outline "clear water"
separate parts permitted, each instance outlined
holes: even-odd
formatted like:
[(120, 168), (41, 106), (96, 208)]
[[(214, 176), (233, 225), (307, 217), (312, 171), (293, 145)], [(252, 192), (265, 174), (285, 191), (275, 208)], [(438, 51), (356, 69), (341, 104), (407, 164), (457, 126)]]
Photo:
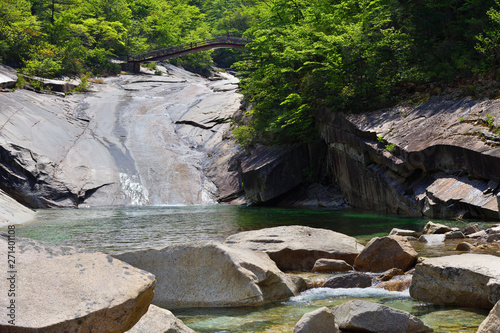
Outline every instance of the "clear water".
[[(329, 229), (357, 237), (360, 242), (367, 242), (371, 237), (387, 235), (393, 227), (421, 231), (427, 220), (394, 216), (384, 216), (352, 210), (300, 209), (212, 205), (201, 206), (137, 207), (78, 210), (39, 210), (35, 221), (16, 227), (16, 235), (59, 244), (81, 247), (107, 253), (113, 253), (144, 248), (158, 247), (186, 242), (208, 240), (222, 240), (236, 232), (275, 226), (297, 224)], [(437, 332), (474, 332), (488, 313), (483, 310), (434, 306), (413, 300), (407, 292), (391, 292), (374, 288), (342, 290), (319, 288), (310, 290), (288, 301), (255, 308), (232, 308), (173, 309), (174, 313), (188, 325), (198, 332), (207, 333), (221, 332), (244, 333), (273, 332), (291, 332), (295, 324), (303, 314), (323, 306), (333, 307), (351, 299), (359, 298), (384, 304), (415, 314)], [(428, 246), (414, 241), (414, 246), (421, 255), (432, 256), (453, 253), (453, 246)], [(463, 226), (463, 222), (441, 221), (450, 225)]]

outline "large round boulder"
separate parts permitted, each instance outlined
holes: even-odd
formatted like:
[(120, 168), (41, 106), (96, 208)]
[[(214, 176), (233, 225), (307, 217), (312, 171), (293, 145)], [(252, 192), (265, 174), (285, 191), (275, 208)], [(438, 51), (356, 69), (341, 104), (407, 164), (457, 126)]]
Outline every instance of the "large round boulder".
[(388, 236), (384, 237), (375, 237), (370, 241), (356, 259), (354, 264), (354, 268), (359, 271), (382, 272), (392, 268), (398, 268), (406, 271), (414, 265), (418, 257), (418, 253), (413, 248), (410, 243), (405, 237), (399, 236)]
[(500, 299), (500, 285), (497, 279), (500, 275), (500, 257), (482, 254), (462, 254), (433, 258), (427, 258), (417, 265), (415, 271), (410, 288), (410, 295), (417, 300), (438, 304), (443, 304), (476, 307), (487, 308), (492, 308), (495, 303)]
[(299, 292), (296, 282), (278, 269), (273, 261), (264, 253), (245, 249), (233, 248), (217, 242), (203, 242), (170, 246), (159, 249), (142, 250), (113, 255), (117, 258), (137, 267), (151, 272), (157, 276), (157, 285), (153, 304), (166, 308), (175, 307), (217, 307), (258, 306), (265, 303), (287, 299)]
[(357, 242), (355, 238), (330, 230), (293, 225), (295, 226), (284, 226), (244, 232), (239, 233), (228, 237), (225, 242), (227, 245), (242, 247), (266, 252), (272, 260), (276, 262), (277, 266), (284, 271), (311, 271), (316, 261), (322, 258), (343, 260), (352, 265), (356, 257), (364, 247)]
[(341, 330), (345, 331), (383, 333), (406, 333), (431, 332), (432, 330), (428, 327), (418, 318), (404, 311), (395, 309), (390, 307), (370, 302), (359, 300), (353, 300), (337, 306), (332, 309), (336, 322)]
[(0, 299), (0, 306), (5, 312), (0, 318), (0, 332), (18, 333), (40, 332), (49, 333), (72, 332), (86, 333), (95, 332), (122, 333), (132, 328), (146, 312), (153, 298), (155, 283), (155, 276), (105, 254), (95, 253), (81, 253), (76, 249), (15, 237), (13, 232), (9, 234), (0, 234), (0, 257), (10, 268), (0, 270), (0, 288), (6, 292)]

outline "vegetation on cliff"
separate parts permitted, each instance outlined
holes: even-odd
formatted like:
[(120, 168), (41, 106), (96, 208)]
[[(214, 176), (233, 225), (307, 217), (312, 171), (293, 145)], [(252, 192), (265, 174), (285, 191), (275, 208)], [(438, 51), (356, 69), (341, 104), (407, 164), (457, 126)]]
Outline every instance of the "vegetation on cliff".
[(177, 64), (193, 70), (208, 71), (214, 60), (221, 66), (231, 66), (235, 61), (242, 80), (242, 91), (253, 106), (250, 121), (240, 125), (235, 132), (241, 143), (250, 144), (256, 141), (267, 143), (304, 141), (314, 137), (312, 111), (318, 109), (359, 111), (382, 107), (391, 104), (431, 83), (436, 87), (441, 84), (485, 76), (496, 79), (500, 70), (500, 2), (496, 0), (445, 0), (437, 2), (430, 0), (320, 0), (316, 1), (296, 0), (61, 0), (0, 0), (0, 61), (17, 67), (27, 74), (49, 76), (76, 75), (90, 71), (96, 74), (119, 72), (119, 66), (109, 61), (112, 56), (121, 57), (217, 35), (243, 35), (253, 40), (245, 52), (225, 49), (195, 54), (173, 60)]

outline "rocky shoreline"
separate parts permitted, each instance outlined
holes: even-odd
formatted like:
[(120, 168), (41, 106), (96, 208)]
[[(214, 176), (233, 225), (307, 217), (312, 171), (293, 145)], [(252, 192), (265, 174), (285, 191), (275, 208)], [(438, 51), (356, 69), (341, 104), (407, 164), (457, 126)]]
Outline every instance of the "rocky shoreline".
[[(167, 310), (182, 307), (253, 307), (286, 299), (310, 288), (382, 288), (390, 290), (408, 290), (414, 299), (439, 305), (465, 306), (491, 309), (491, 313), (477, 332), (494, 332), (499, 326), (498, 302), (500, 298), (500, 257), (482, 253), (479, 247), (468, 253), (432, 258), (421, 258), (411, 245), (418, 241), (414, 231), (395, 229), (387, 236), (374, 238), (364, 246), (351, 237), (328, 230), (298, 226), (286, 226), (239, 233), (228, 237), (226, 242), (189, 243), (162, 248), (123, 253), (111, 256), (16, 237), (17, 271), (23, 272), (22, 277), (14, 276), (14, 284), (22, 282), (23, 292), (15, 297), (15, 326), (10, 325), (7, 318), (0, 318), (0, 329), (4, 332), (59, 332), (71, 329), (78, 332), (170, 332), (194, 332), (177, 319)], [(330, 309), (322, 308), (307, 314), (297, 323), (294, 333), (349, 332), (428, 332), (433, 331), (419, 319), (406, 312), (375, 303), (354, 300)], [(468, 236), (467, 243), (487, 244), (491, 250), (500, 251), (499, 240), (491, 240), (493, 235), (500, 235), (499, 228), (494, 227), (476, 232), (474, 225), (461, 230), (430, 222), (419, 235), (422, 242), (426, 236), (444, 235), (443, 242), (447, 242), (446, 237), (459, 232)], [(313, 282), (288, 272), (297, 270), (329, 273), (331, 277)], [(0, 254), (6, 261), (9, 238), (8, 233), (0, 236)], [(10, 300), (3, 296), (0, 300), (2, 308), (8, 308)], [(4, 282), (9, 279), (4, 270), (0, 277)], [(52, 299), (52, 307), (45, 306), (48, 299)]]

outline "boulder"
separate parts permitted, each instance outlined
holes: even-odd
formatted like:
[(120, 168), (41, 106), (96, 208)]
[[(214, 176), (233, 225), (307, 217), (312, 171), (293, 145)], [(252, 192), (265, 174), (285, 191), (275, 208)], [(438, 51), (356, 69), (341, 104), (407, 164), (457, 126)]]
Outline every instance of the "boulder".
[(4, 191), (0, 190), (0, 228), (12, 224), (18, 224), (30, 221), (35, 217), (35, 212), (19, 203), (6, 194)]
[(467, 235), (467, 238), (480, 238), (485, 237), (485, 239), (488, 235), (486, 231), (484, 230), (480, 230), (480, 231), (470, 234)]
[(142, 250), (114, 255), (114, 257), (140, 268), (151, 272), (157, 276), (157, 290), (152, 304), (167, 308), (174, 307), (218, 307), (257, 306), (269, 302), (283, 300), (298, 293), (298, 288), (292, 280), (278, 269), (275, 264), (265, 253), (238, 248), (234, 248), (217, 242), (200, 242), (171, 246), (159, 249)]
[[(316, 143), (306, 144), (298, 144), (278, 147), (280, 148), (260, 146), (253, 150), (247, 159), (242, 160), (240, 169), (244, 189), (248, 199), (254, 204), (267, 202), (290, 191), (299, 185), (306, 182), (308, 178), (319, 172), (325, 153), (326, 147), (323, 141), (317, 141)], [(303, 170), (308, 170), (311, 174), (310, 176)]]
[(0, 256), (7, 263), (7, 251), (14, 251), (15, 260), (9, 270), (4, 269), (0, 272), (1, 286), (7, 287), (5, 281), (9, 281), (12, 296), (7, 297), (7, 292), (0, 299), (0, 306), (4, 309), (14, 304), (15, 318), (4, 315), (0, 317), (0, 332), (42, 332), (49, 333), (72, 332), (107, 332), (125, 332), (134, 326), (147, 310), (153, 297), (156, 279), (152, 274), (133, 267), (108, 255), (97, 253), (86, 253), (70, 247), (61, 247), (46, 243), (15, 237), (9, 238), (7, 234), (0, 234)]
[(312, 272), (319, 273), (327, 273), (344, 272), (352, 270), (354, 268), (343, 260), (331, 259), (326, 259), (322, 258), (317, 260), (314, 265)]
[(404, 271), (398, 268), (393, 268), (384, 272), (378, 277), (377, 278), (378, 281), (387, 281), (391, 279), (396, 276), (403, 275), (405, 274)]
[(328, 279), (323, 285), (322, 287), (331, 288), (366, 288), (372, 286), (372, 277), (366, 273), (355, 272), (340, 276), (336, 276)]
[(302, 226), (283, 226), (252, 231), (242, 232), (228, 237), (225, 242), (227, 245), (249, 248), (253, 250), (259, 250), (267, 253), (282, 271), (311, 271), (316, 261), (322, 258), (343, 260), (352, 265), (359, 252), (365, 247), (357, 243), (355, 238), (329, 230)]
[(432, 330), (428, 327), (418, 318), (406, 312), (375, 303), (358, 300), (352, 300), (341, 305), (334, 307), (332, 311), (339, 326), (342, 331), (354, 331), (380, 333), (390, 333), (431, 332)]
[(500, 302), (497, 302), (486, 318), (481, 324), (478, 329), (476, 333), (496, 333), (500, 332)]
[(403, 229), (393, 228), (389, 234), (389, 236), (395, 235), (398, 236), (414, 237), (418, 237), (418, 233), (417, 232), (413, 230), (409, 230)]
[(425, 226), (423, 230), (423, 234), (444, 234), (447, 232), (453, 231), (453, 228), (450, 227), (443, 224), (435, 223), (431, 221), (429, 221)]
[(338, 326), (335, 322), (335, 317), (330, 309), (326, 307), (322, 307), (314, 311), (304, 314), (298, 322), (294, 328), (293, 333), (339, 333), (339, 329)]
[(439, 304), (454, 305), (487, 308), (491, 308), (496, 303), (500, 297), (499, 290), (496, 278), (500, 275), (500, 257), (482, 254), (462, 254), (426, 259), (417, 265), (415, 271), (410, 289), (410, 295), (417, 300)]
[(463, 243), (459, 243), (456, 248), (456, 251), (471, 251), (475, 248), (474, 245), (471, 244), (466, 242), (461, 242)]
[(377, 284), (373, 287), (392, 291), (404, 291), (408, 289), (410, 287), (412, 279), (412, 275), (409, 274), (397, 276), (387, 281), (384, 281)]
[(182, 321), (177, 318), (168, 310), (158, 307), (154, 305), (150, 305), (148, 310), (146, 313), (137, 323), (131, 330), (127, 331), (127, 333), (195, 333), (195, 331), (186, 326)]
[(480, 231), (479, 226), (478, 224), (474, 224), (469, 226), (463, 230), (464, 235), (467, 235), (475, 233)]
[(0, 64), (0, 88), (11, 88), (15, 87), (16, 84), (18, 79), (16, 71), (13, 68)]
[(450, 239), (458, 239), (465, 238), (465, 235), (460, 231), (452, 231), (445, 233), (445, 240)]
[(405, 271), (412, 267), (415, 263), (418, 257), (417, 253), (413, 248), (408, 240), (401, 236), (388, 236), (384, 237), (374, 237), (366, 246), (356, 259), (354, 265), (354, 269), (361, 271), (382, 272), (392, 268), (399, 268)]

